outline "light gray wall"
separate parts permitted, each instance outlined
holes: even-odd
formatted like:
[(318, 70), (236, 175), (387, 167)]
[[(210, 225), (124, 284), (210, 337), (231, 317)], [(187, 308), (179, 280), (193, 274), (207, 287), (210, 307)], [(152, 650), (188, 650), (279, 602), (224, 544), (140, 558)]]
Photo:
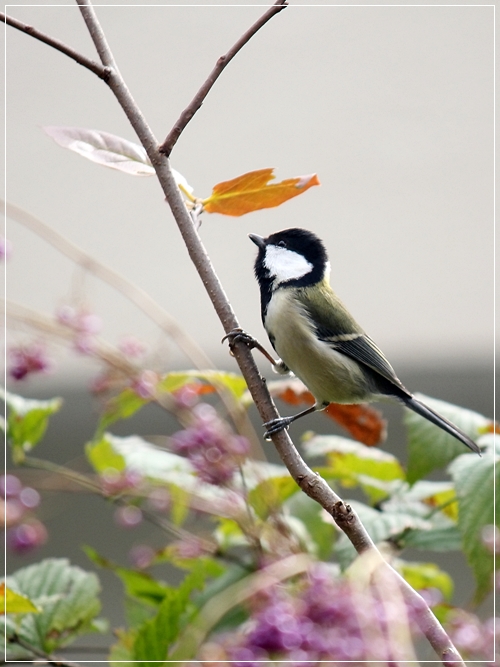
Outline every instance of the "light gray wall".
[[(247, 240), (247, 232), (266, 234), (288, 226), (307, 226), (325, 239), (332, 260), (332, 283), (359, 321), (392, 360), (419, 363), (489, 363), (492, 351), (493, 248), (493, 6), (292, 5), (270, 21), (230, 64), (173, 151), (172, 162), (203, 198), (216, 183), (257, 168), (275, 166), (279, 179), (317, 171), (322, 185), (283, 206), (237, 218), (205, 214), (201, 234), (242, 325), (262, 339), (257, 288), (251, 271), (256, 248)], [(104, 169), (58, 147), (39, 128), (44, 125), (72, 125), (99, 129), (134, 139), (133, 133), (107, 87), (93, 75), (45, 45), (9, 28), (6, 33), (7, 198), (40, 218), (152, 294), (216, 360), (221, 357), (221, 328), (190, 262), (157, 184), (152, 178), (134, 178)], [(161, 141), (217, 60), (263, 11), (263, 6), (96, 6), (124, 78)], [(15, 249), (8, 265), (7, 298), (49, 313), (73, 295), (81, 295), (105, 321), (104, 334), (113, 343), (123, 334), (134, 333), (160, 349), (164, 363), (185, 364), (141, 312), (92, 277), (84, 280), (67, 259), (15, 222), (8, 221), (7, 234)], [(94, 50), (76, 7), (70, 1), (59, 7), (9, 5), (9, 13), (94, 56)], [(60, 378), (76, 377), (70, 354), (64, 358)]]

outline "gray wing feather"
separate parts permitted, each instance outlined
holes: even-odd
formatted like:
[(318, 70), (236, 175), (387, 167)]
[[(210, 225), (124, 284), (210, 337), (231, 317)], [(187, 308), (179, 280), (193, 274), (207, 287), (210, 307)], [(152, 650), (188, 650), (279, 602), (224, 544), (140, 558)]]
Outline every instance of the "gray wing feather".
[(392, 367), (376, 344), (365, 333), (352, 317), (340, 300), (329, 287), (324, 286), (321, 296), (321, 304), (315, 296), (315, 291), (309, 292), (306, 288), (301, 295), (301, 302), (310, 318), (311, 324), (315, 327), (318, 338), (328, 344), (337, 351), (349, 357), (373, 371), (375, 382), (378, 375), (383, 386), (383, 380), (389, 383), (386, 388), (380, 387), (382, 393), (392, 393), (391, 386), (395, 389), (395, 393), (402, 398), (411, 395), (401, 383)]
[(394, 370), (383, 354), (373, 341), (365, 334), (358, 334), (349, 338), (347, 335), (321, 337), (321, 340), (329, 344), (337, 351), (350, 357), (374, 370), (390, 382), (396, 384), (399, 388), (404, 389)]

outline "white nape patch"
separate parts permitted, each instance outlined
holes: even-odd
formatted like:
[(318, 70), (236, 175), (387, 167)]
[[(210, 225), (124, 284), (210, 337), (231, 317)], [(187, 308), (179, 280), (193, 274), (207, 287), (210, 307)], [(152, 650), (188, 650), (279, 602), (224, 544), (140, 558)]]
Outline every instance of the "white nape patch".
[(305, 259), (303, 255), (285, 248), (273, 245), (267, 245), (264, 261), (264, 265), (275, 279), (275, 286), (287, 281), (301, 278), (313, 269), (313, 265)]

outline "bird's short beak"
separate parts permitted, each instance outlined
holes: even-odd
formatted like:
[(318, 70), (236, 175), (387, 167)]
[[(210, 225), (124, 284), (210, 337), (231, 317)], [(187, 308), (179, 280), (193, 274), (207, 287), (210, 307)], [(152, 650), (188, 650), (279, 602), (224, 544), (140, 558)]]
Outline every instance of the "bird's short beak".
[(248, 234), (249, 238), (260, 248), (264, 248), (266, 245), (265, 239), (262, 237), (258, 235), (250, 233), (251, 234)]

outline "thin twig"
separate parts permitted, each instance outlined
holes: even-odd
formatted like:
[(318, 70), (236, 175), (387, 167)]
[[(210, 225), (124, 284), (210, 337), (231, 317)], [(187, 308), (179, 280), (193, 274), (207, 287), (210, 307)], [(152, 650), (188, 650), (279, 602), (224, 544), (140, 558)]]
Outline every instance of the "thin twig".
[[(76, 336), (75, 331), (32, 309), (12, 301), (4, 301), (0, 298), (0, 305), (4, 306), (7, 318), (14, 320), (40, 331), (68, 342), (74, 341)], [(135, 377), (141, 369), (128, 361), (123, 353), (113, 346), (97, 336), (93, 336), (92, 341), (92, 349), (89, 355), (102, 361), (111, 367), (116, 369), (128, 377)]]
[[(17, 634), (12, 636), (6, 640), (15, 643), (29, 651), (35, 656), (45, 661), (48, 665), (52, 665), (62, 667), (83, 667), (78, 663), (65, 660), (61, 660), (44, 652), (44, 651), (28, 642)], [(33, 664), (40, 664), (38, 660)]]
[(92, 60), (56, 39), (49, 36), (43, 33), (32, 26), (26, 24), (12, 17), (8, 16), (4, 13), (0, 11), (0, 21), (1, 21), (23, 32), (36, 39), (45, 43), (66, 55), (88, 69), (106, 82), (109, 76), (109, 70), (97, 62)]
[[(127, 505), (127, 499), (121, 496), (112, 496), (104, 494), (101, 485), (88, 476), (80, 473), (65, 466), (60, 465), (47, 460), (29, 456), (26, 456), (21, 464), (27, 467), (52, 473), (70, 481), (82, 488), (101, 497), (110, 502), (117, 505)], [(178, 539), (191, 539), (194, 537), (192, 533), (176, 526), (166, 519), (149, 511), (146, 508), (140, 507), (144, 518), (170, 536), (173, 536)], [(208, 551), (213, 551), (214, 545), (207, 540), (196, 538), (204, 547)]]
[(169, 157), (172, 150), (182, 132), (202, 105), (209, 92), (222, 72), (232, 59), (257, 32), (263, 26), (274, 16), (288, 6), (286, 0), (278, 0), (246, 31), (227, 53), (218, 59), (214, 68), (195, 96), (182, 113), (159, 148), (159, 151)]

